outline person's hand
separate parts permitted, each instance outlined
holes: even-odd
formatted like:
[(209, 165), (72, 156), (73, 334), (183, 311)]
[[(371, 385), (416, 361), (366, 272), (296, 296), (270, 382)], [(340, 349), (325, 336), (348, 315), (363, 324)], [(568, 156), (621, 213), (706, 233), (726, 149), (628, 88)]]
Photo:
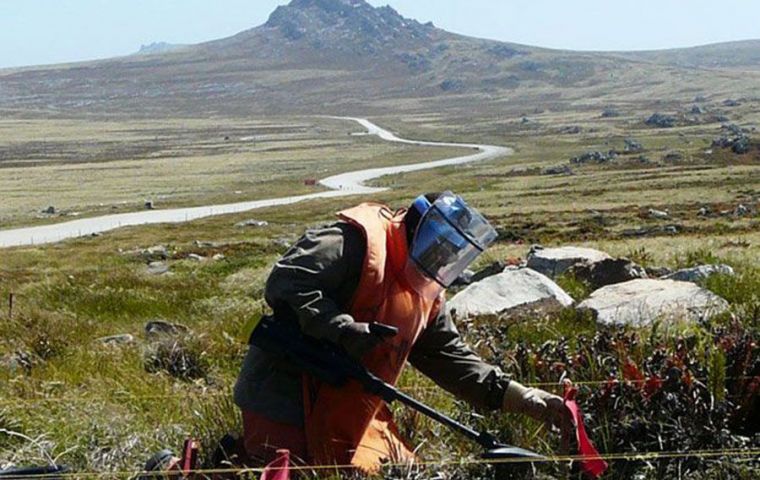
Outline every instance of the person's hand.
[(573, 437), (574, 430), (571, 411), (565, 406), (563, 398), (536, 388), (529, 388), (515, 381), (510, 381), (503, 399), (503, 412), (524, 414), (534, 419), (545, 423), (550, 427), (558, 428), (562, 437), (562, 448), (564, 454), (569, 449), (570, 442)]
[(376, 347), (383, 341), (383, 337), (375, 334), (371, 332), (369, 323), (357, 322), (352, 322), (343, 326), (338, 340), (338, 344), (343, 347), (350, 356), (355, 359), (361, 359), (364, 355), (372, 350)]

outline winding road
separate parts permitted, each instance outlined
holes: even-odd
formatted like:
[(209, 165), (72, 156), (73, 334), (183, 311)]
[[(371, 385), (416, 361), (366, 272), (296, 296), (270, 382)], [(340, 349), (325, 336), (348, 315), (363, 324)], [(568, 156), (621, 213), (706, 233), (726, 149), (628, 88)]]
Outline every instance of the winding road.
[(366, 135), (374, 135), (386, 141), (422, 146), (470, 148), (478, 152), (470, 155), (416, 164), (361, 170), (341, 174), (322, 179), (319, 183), (331, 190), (317, 193), (219, 205), (161, 210), (150, 210), (101, 216), (47, 225), (4, 230), (0, 230), (0, 248), (18, 246), (52, 243), (71, 238), (86, 236), (128, 226), (164, 223), (180, 223), (211, 216), (243, 212), (268, 207), (286, 205), (313, 199), (377, 193), (388, 189), (365, 186), (364, 182), (384, 176), (460, 164), (493, 159), (512, 154), (513, 150), (506, 147), (486, 145), (430, 142), (403, 139), (363, 118), (341, 117), (329, 117), (357, 122), (367, 129)]

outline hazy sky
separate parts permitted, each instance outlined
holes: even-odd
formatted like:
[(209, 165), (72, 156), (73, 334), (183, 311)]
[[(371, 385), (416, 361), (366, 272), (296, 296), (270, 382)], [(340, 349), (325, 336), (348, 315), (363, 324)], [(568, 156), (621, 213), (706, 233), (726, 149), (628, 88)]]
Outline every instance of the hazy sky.
[[(423, 21), (431, 20), (440, 27), (468, 35), (548, 47), (585, 50), (622, 50), (668, 48), (742, 39), (760, 39), (760, 1), (754, 0), (369, 0), (375, 6), (389, 4), (406, 16)], [(288, 0), (0, 0), (0, 67), (55, 63), (108, 57), (133, 53), (143, 44), (159, 41), (174, 43), (195, 43), (227, 36), (263, 23), (274, 8)]]

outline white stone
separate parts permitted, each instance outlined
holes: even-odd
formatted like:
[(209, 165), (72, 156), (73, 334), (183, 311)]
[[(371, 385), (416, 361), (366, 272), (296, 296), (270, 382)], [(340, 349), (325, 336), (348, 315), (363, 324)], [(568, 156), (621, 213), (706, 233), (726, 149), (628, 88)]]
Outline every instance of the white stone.
[(531, 269), (515, 267), (507, 267), (503, 272), (497, 275), (491, 276), (469, 286), (456, 295), (447, 303), (448, 309), (461, 318), (482, 315), (493, 315), (507, 313), (509, 310), (534, 304), (544, 303), (558, 308), (570, 306), (574, 303), (573, 299), (549, 278)]
[(593, 292), (590, 297), (577, 306), (579, 310), (591, 310), (595, 315), (598, 322), (608, 324), (648, 325), (655, 320), (671, 321), (684, 320), (696, 321), (725, 311), (728, 307), (728, 303), (717, 295), (692, 283), (658, 279), (639, 279), (623, 283), (607, 286)]
[(569, 246), (554, 248), (545, 248), (538, 246), (534, 246), (529, 253), (527, 260), (527, 266), (532, 269), (538, 272), (551, 277), (555, 277), (562, 274), (572, 266), (579, 263), (593, 264), (608, 259), (613, 258), (606, 253), (595, 249)]

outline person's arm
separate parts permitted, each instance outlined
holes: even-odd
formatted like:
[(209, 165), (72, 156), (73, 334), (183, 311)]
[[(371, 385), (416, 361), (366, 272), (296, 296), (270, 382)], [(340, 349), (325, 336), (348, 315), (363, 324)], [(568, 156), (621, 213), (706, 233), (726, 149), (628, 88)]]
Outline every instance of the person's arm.
[(410, 363), (418, 370), (444, 389), (481, 410), (497, 410), (502, 408), (504, 395), (510, 381), (498, 367), (486, 363), (464, 343), (451, 317), (446, 311), (445, 305), (442, 305), (440, 311), (433, 324), (429, 325), (415, 344), (409, 358)]
[(341, 309), (354, 293), (360, 276), (366, 249), (366, 240), (357, 228), (347, 223), (340, 222), (329, 227), (309, 230), (293, 245), (275, 265), (267, 281), (265, 293), (266, 302), (274, 309), (276, 315), (295, 316), (305, 334), (337, 343), (346, 326), (354, 320)]
[(450, 316), (443, 305), (440, 313), (433, 324), (428, 327), (414, 346), (409, 358), (410, 363), (444, 389), (477, 408), (484, 410), (523, 414), (561, 429), (564, 446), (572, 431), (571, 415), (562, 398), (539, 389), (526, 387), (516, 381), (509, 380), (499, 368), (485, 362), (470, 349), (461, 338)]

